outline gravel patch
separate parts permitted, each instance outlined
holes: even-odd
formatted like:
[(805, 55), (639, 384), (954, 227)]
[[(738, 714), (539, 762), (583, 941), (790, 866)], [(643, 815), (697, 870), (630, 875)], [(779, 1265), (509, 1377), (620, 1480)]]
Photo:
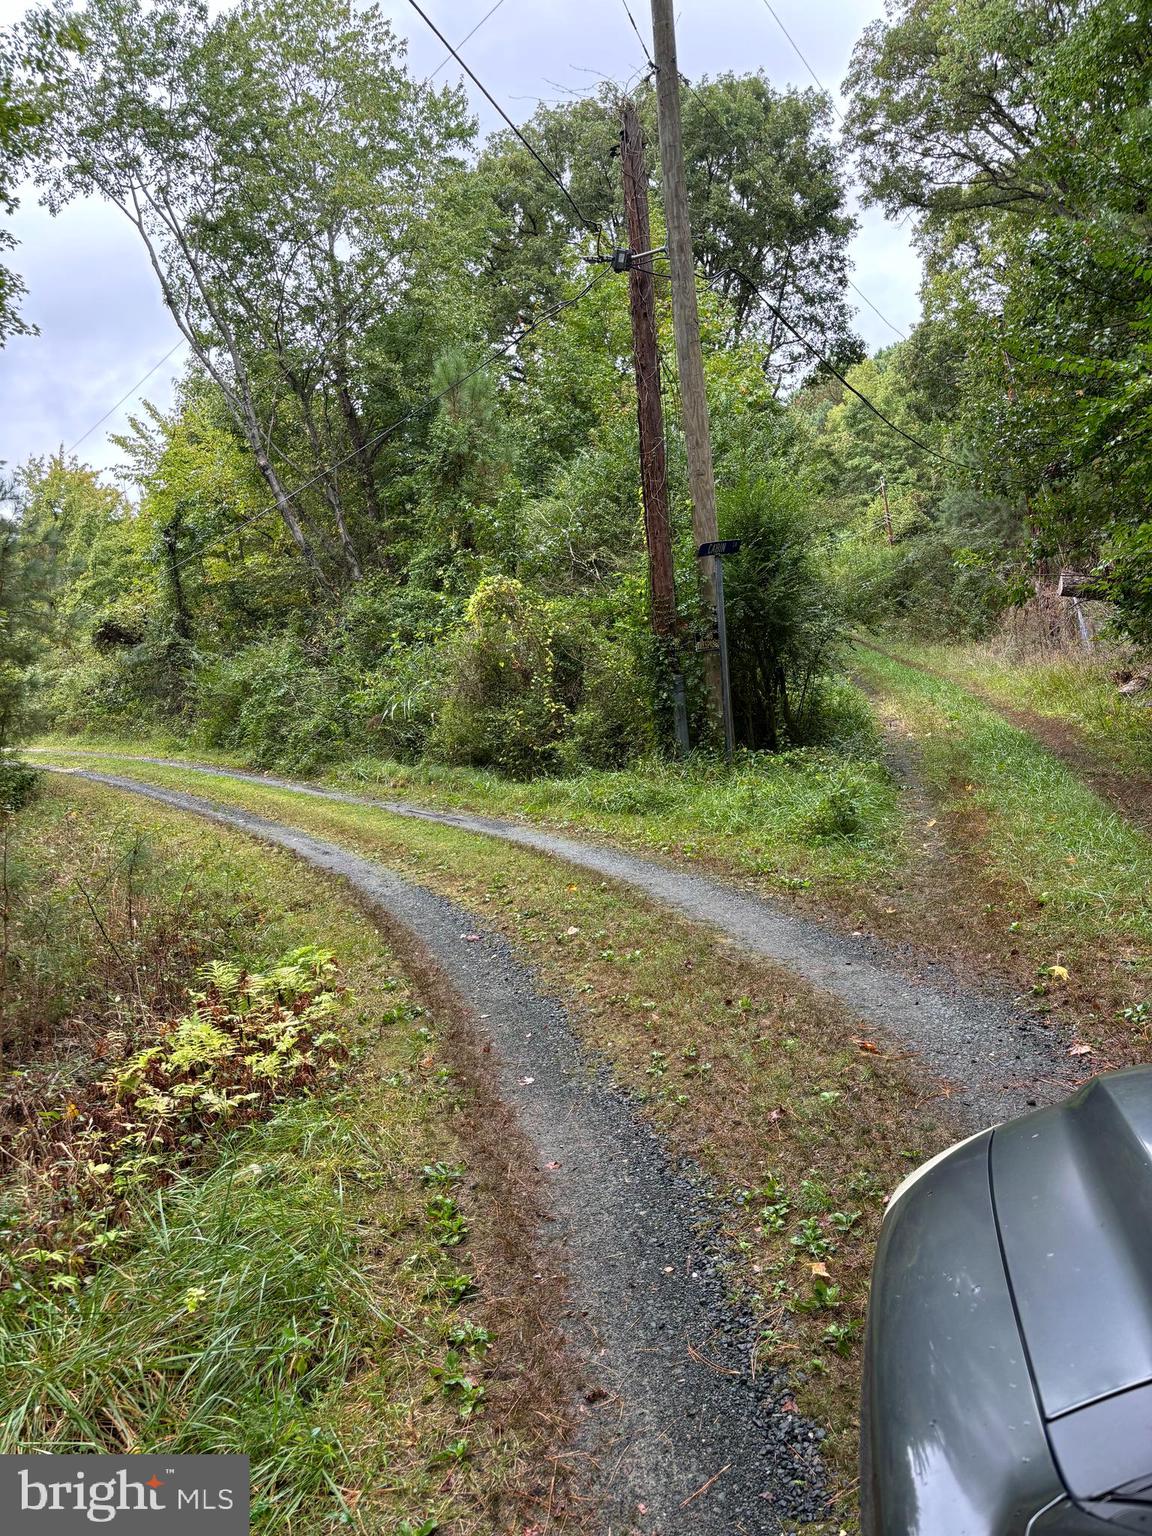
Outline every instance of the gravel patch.
[(961, 1130), (977, 1130), (1061, 1098), (1068, 1090), (1068, 1072), (1054, 1028), (1014, 1000), (994, 991), (962, 988), (941, 967), (923, 966), (909, 951), (890, 948), (871, 935), (849, 935), (718, 880), (680, 870), (600, 844), (576, 840), (528, 824), (377, 799), (270, 776), (161, 758), (139, 757), (136, 761), (254, 783), (345, 804), (371, 806), (399, 816), (434, 822), (534, 849), (640, 890), (689, 917), (713, 925), (748, 950), (780, 964), (837, 999), (875, 1035), (898, 1048), (914, 1051), (930, 1074), (950, 1085), (949, 1106)]
[(214, 820), (290, 850), (317, 868), (344, 879), (364, 898), (415, 934), (460, 995), (483, 1047), (489, 1044), (502, 1097), (513, 1106), (547, 1181), (552, 1217), (542, 1241), (541, 1284), (555, 1268), (566, 1275), (571, 1306), (567, 1340), (584, 1373), (572, 1390), (584, 1425), (579, 1450), (589, 1457), (588, 1491), (606, 1536), (776, 1536), (824, 1514), (825, 1488), (818, 1449), (824, 1432), (798, 1415), (783, 1376), (752, 1370), (756, 1323), (727, 1298), (726, 1255), (716, 1233), (721, 1210), (690, 1164), (676, 1163), (601, 1065), (582, 1048), (560, 1003), (546, 996), (503, 938), (485, 932), (468, 911), (367, 859), (265, 817), (117, 775), (77, 771), (77, 776)]

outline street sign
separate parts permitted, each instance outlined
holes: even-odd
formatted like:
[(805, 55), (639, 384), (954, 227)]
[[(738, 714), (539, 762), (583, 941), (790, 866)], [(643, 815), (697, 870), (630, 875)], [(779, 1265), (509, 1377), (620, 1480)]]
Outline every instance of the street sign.
[(741, 540), (719, 540), (701, 544), (697, 550), (697, 558), (735, 555), (741, 548)]

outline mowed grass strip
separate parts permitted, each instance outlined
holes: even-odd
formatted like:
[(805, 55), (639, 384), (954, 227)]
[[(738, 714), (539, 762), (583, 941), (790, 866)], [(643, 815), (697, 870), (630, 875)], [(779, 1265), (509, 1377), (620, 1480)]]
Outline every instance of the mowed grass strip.
[[(796, 1382), (799, 1407), (829, 1425), (829, 1455), (846, 1491), (855, 1479), (860, 1336), (871, 1259), (887, 1193), (914, 1164), (954, 1139), (940, 1085), (924, 1081), (910, 1062), (876, 1040), (840, 1005), (808, 988), (780, 968), (745, 955), (715, 932), (668, 912), (627, 889), (602, 881), (540, 854), (437, 825), (409, 821), (369, 808), (331, 804), (282, 790), (138, 763), (131, 776), (260, 813), (356, 849), (459, 901), (511, 939), (546, 985), (567, 1003), (587, 1043), (604, 1056), (677, 1151), (695, 1159), (715, 1183), (718, 1216), (738, 1257), (730, 1282), (761, 1318), (757, 1360), (760, 1369), (786, 1368)], [(836, 1510), (842, 1524), (851, 1495)]]
[[(318, 942), (337, 955), (350, 1048), (348, 1064), (313, 1094), (283, 1101), (265, 1121), (206, 1140), (203, 1150), (130, 1194), (105, 1254), (78, 1267), (64, 1254), (40, 1257), (38, 1274), (0, 1289), (0, 1451), (230, 1452), (252, 1457), (254, 1531), (519, 1532), (548, 1488), (564, 1361), (515, 1246), (531, 1241), (532, 1213), (510, 1206), (471, 1136), (474, 1116), (491, 1112), (454, 1073), (445, 1042), (453, 1021), (420, 1006), (383, 928), (332, 883), (288, 855), (188, 817), (79, 781), (47, 780), (40, 799), (7, 825), (11, 953), (36, 952), (35, 966), (10, 967), (5, 1010), (7, 1091), (35, 1114), (64, 1115), (76, 1087), (144, 1043), (189, 1004), (181, 988), (208, 957), (266, 969), (282, 954)], [(0, 1203), (19, 1206), (29, 1192), (8, 1160)], [(35, 1009), (53, 1000), (55, 1010), (33, 1031)]]
[[(525, 817), (550, 826), (605, 838), (623, 846), (733, 872), (785, 890), (809, 884), (851, 887), (877, 880), (902, 857), (900, 794), (886, 769), (868, 704), (846, 683), (836, 693), (842, 737), (834, 749), (740, 755), (733, 771), (718, 761), (695, 758), (683, 763), (655, 760), (627, 769), (516, 781), (486, 770), (425, 763), (403, 764), (366, 756), (323, 765), (320, 782), (381, 798), (398, 797), (436, 808)], [(125, 742), (45, 737), (40, 744), (66, 753), (70, 746), (82, 746), (110, 757), (135, 753), (196, 759), (219, 766), (265, 768), (293, 776), (292, 769), (248, 761), (163, 737)]]
[(859, 652), (859, 670), (916, 744), (922, 773), (954, 831), (969, 883), (968, 899), (979, 911), (991, 961), (1014, 957), (1017, 976), (1043, 1005), (1061, 1008), (1098, 1050), (1101, 1066), (1145, 1059), (1152, 1044), (1148, 1017), (1152, 991), (1152, 838), (1110, 808), (1041, 744), (959, 686), (872, 652)]

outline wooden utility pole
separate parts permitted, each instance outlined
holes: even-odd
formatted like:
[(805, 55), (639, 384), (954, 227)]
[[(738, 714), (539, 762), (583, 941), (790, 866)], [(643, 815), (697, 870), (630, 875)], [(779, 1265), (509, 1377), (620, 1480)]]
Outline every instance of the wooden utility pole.
[[(718, 540), (715, 487), (699, 327), (695, 272), (682, 144), (680, 87), (672, 0), (651, 0), (660, 147), (676, 348), (695, 542), (698, 547)], [(723, 698), (718, 649), (713, 639), (705, 654), (705, 679), (713, 728), (718, 730), (723, 717)], [(701, 595), (707, 619), (715, 633), (717, 608), (714, 558), (699, 559)]]
[[(640, 450), (640, 470), (649, 570), (652, 627), (655, 635), (671, 651), (676, 635), (676, 603), (673, 553), (668, 495), (653, 274), (650, 255), (632, 263), (628, 272)], [(621, 108), (621, 167), (629, 246), (634, 257), (651, 249), (647, 180), (641, 124), (634, 102), (626, 96)]]
[(894, 544), (894, 537), (889, 502), (886, 478), (882, 478), (881, 486), (884, 508), (884, 519), (887, 542), (891, 548)]

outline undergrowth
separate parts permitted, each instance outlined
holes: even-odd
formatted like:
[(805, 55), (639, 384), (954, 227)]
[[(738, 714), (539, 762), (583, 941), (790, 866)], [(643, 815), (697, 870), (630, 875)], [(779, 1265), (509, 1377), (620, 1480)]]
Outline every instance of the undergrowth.
[(3, 1144), (3, 1164), (11, 1175), (0, 1202), (0, 1281), (26, 1294), (37, 1289), (76, 1292), (95, 1265), (132, 1238), (130, 1219), (134, 1198), (155, 1184), (167, 1184), (186, 1166), (206, 1163), (223, 1132), (265, 1115), (286, 1096), (316, 1090), (347, 1051), (339, 1013), (344, 1003), (332, 956), (313, 947), (294, 951), (263, 974), (217, 959), (202, 969), (201, 989), (189, 995), (189, 1011), (175, 1021), (155, 1020), (149, 1042), (101, 1076), (76, 1086), (64, 1104), (44, 1104), (41, 1092), (14, 1070), (2, 1115), (10, 1128)]
[[(525, 815), (681, 858), (712, 860), (789, 888), (806, 881), (856, 884), (876, 879), (901, 856), (901, 814), (898, 791), (886, 767), (868, 706), (859, 692), (843, 684), (837, 691), (837, 740), (830, 747), (778, 753), (738, 753), (734, 768), (702, 755), (678, 762), (653, 757), (627, 768), (514, 780), (485, 769), (399, 763), (368, 754), (329, 764), (322, 782), (383, 796), (400, 793), (436, 807)], [(66, 762), (69, 749), (82, 746), (110, 759), (142, 752), (162, 756), (197, 755), (195, 747), (177, 747), (169, 738), (130, 742), (72, 737), (52, 742), (53, 759)], [(206, 752), (201, 760), (225, 766), (247, 766), (240, 758)]]
[[(548, 1426), (501, 1333), (516, 1283), (499, 1269), (489, 1212), (475, 1198), (455, 1130), (462, 1094), (442, 1056), (436, 1022), (415, 1003), (374, 923), (286, 854), (80, 783), (56, 783), (8, 825), (6, 997), (2, 1202), (7, 1242), (0, 1306), (0, 1452), (237, 1452), (251, 1457), (254, 1531), (460, 1532), (508, 1528)], [(32, 1027), (36, 1005), (58, 1000), (47, 1027)]]

